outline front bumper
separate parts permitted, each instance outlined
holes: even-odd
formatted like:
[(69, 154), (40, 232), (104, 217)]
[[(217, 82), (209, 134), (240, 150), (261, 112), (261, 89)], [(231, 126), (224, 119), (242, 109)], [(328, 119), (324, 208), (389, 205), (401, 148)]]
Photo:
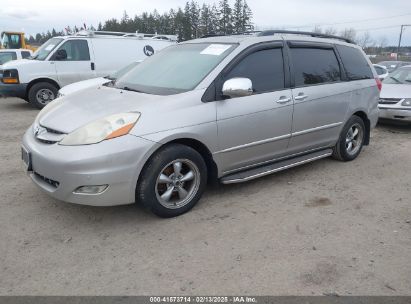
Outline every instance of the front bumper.
[[(97, 206), (109, 206), (133, 203), (135, 199), (135, 189), (140, 171), (151, 153), (158, 148), (159, 144), (133, 135), (128, 135), (91, 145), (75, 146), (62, 146), (58, 144), (45, 144), (36, 140), (30, 127), (24, 135), (22, 146), (30, 153), (32, 162), (32, 170), (28, 173), (34, 183), (42, 190), (56, 199), (73, 203)], [(100, 194), (77, 194), (72, 192), (79, 187), (90, 185), (103, 185), (108, 184), (108, 188)]]
[(392, 107), (385, 106), (381, 106), (380, 104), (379, 109), (379, 118), (382, 119), (396, 120), (397, 121), (411, 122), (411, 108), (409, 108), (398, 106), (390, 106)]
[(11, 97), (26, 98), (27, 93), (26, 95), (27, 84), (5, 84), (0, 82), (0, 97)]

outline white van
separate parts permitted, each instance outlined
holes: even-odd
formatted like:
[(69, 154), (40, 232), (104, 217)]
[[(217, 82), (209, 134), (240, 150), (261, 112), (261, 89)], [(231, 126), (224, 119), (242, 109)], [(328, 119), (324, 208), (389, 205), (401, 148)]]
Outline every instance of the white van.
[(56, 97), (59, 89), (69, 84), (84, 80), (108, 75), (118, 70), (129, 63), (142, 60), (167, 46), (177, 43), (175, 36), (121, 33), (113, 32), (83, 31), (75, 35), (56, 37), (52, 38), (45, 43), (28, 59), (9, 62), (3, 65), (0, 82), (0, 96), (20, 97), (28, 101), (38, 108), (42, 108)]

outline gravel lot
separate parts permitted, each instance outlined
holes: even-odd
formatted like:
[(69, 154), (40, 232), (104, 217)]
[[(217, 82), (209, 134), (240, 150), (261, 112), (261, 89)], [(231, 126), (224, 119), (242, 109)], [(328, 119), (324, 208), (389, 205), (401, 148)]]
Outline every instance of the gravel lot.
[(174, 219), (159, 219), (136, 205), (103, 208), (74, 205), (57, 201), (40, 192), (25, 174), (20, 159), (20, 142), (23, 134), (38, 112), (21, 99), (0, 99), (0, 295), (195, 295), (199, 294), (228, 295), (319, 295), (333, 293), (344, 295), (411, 295), (411, 127), (380, 125), (372, 134), (371, 145), (365, 148), (357, 160), (347, 163), (326, 159), (243, 184), (222, 186), (218, 189), (209, 189), (205, 196), (191, 212)]

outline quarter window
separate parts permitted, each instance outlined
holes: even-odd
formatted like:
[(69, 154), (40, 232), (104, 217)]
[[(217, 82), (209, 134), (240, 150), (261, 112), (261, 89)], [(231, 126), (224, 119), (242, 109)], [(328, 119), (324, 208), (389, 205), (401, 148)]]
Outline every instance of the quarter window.
[(89, 51), (88, 44), (86, 40), (70, 40), (66, 42), (58, 49), (60, 50), (64, 49), (65, 50), (67, 54), (67, 59), (64, 61), (86, 61), (90, 60), (90, 56)]
[(31, 56), (30, 52), (24, 51), (23, 52), (22, 50), (21, 55), (23, 59), (27, 58)]
[(337, 50), (340, 55), (349, 80), (372, 79), (374, 78), (372, 71), (367, 61), (364, 56), (360, 50), (352, 47), (343, 46), (341, 45), (337, 45)]
[(294, 69), (295, 85), (296, 87), (341, 81), (339, 64), (334, 52), (333, 49), (305, 48), (291, 48), (291, 55)]
[(252, 81), (253, 87), (255, 93), (260, 93), (283, 89), (284, 89), (284, 70), (282, 50), (281, 48), (275, 48), (273, 49), (269, 49), (258, 51), (249, 55), (240, 61), (225, 77), (226, 80), (233, 78), (240, 77), (248, 78)]

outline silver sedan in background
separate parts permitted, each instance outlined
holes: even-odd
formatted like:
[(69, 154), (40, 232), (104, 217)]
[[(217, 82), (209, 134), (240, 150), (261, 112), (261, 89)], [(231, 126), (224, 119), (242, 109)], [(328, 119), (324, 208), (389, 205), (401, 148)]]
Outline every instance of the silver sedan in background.
[(379, 105), (380, 115), (379, 114), (380, 119), (386, 119), (411, 123), (411, 64), (398, 69), (390, 74), (383, 82), (382, 89), (380, 95)]

